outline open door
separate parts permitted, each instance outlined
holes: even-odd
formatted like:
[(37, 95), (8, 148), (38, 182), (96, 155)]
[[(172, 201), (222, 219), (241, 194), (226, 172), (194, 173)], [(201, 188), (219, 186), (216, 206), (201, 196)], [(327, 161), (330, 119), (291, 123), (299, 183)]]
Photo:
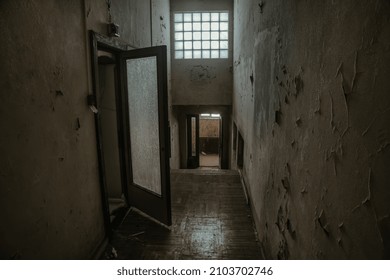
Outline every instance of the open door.
[(119, 54), (123, 97), (123, 112), (127, 128), (124, 136), (126, 143), (126, 156), (128, 179), (128, 196), (129, 204), (166, 225), (171, 225), (170, 173), (169, 160), (169, 146), (167, 82), (167, 51), (166, 46), (159, 46), (128, 51), (124, 51)]
[(198, 168), (199, 166), (199, 115), (187, 115), (187, 153), (188, 151), (187, 158), (187, 168), (192, 169)]

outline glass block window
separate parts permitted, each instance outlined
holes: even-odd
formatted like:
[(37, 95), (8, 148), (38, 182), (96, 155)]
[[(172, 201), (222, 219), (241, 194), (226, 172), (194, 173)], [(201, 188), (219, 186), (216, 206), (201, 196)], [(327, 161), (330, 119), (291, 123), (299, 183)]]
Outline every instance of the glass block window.
[(175, 59), (224, 59), (228, 58), (229, 22), (229, 16), (228, 12), (182, 12), (178, 13), (174, 13), (174, 41)]

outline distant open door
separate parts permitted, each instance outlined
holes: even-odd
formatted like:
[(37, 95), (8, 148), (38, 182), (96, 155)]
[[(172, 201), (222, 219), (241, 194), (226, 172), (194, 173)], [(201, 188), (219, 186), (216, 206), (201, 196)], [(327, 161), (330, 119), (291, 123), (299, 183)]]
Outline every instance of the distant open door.
[(124, 94), (124, 115), (127, 125), (127, 132), (125, 136), (127, 144), (126, 155), (127, 159), (128, 187), (128, 198), (130, 206), (133, 206), (166, 225), (171, 225), (170, 173), (169, 160), (168, 99), (167, 94), (167, 50), (165, 46), (161, 46), (120, 52), (120, 63), (122, 82), (122, 90)]
[(192, 169), (198, 168), (199, 166), (199, 115), (187, 115), (187, 153), (188, 151), (187, 158), (187, 168)]

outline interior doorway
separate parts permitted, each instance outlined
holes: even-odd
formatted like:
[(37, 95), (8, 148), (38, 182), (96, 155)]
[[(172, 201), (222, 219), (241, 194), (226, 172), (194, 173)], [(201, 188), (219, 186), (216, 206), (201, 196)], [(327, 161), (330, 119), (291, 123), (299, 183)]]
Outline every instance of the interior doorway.
[(191, 114), (187, 115), (187, 168), (192, 169), (196, 168), (209, 169), (221, 169), (222, 155), (222, 130), (222, 118), (220, 114), (214, 113), (203, 113), (201, 114)]
[(221, 165), (221, 152), (222, 144), (221, 140), (222, 132), (222, 120), (220, 114), (205, 113), (200, 115), (199, 120), (199, 129), (200, 165), (199, 163), (200, 168), (207, 168), (220, 169)]
[(98, 50), (98, 79), (99, 87), (97, 93), (97, 103), (99, 104), (100, 122), (101, 145), (103, 165), (108, 206), (108, 212), (110, 224), (116, 222), (122, 218), (127, 207), (127, 202), (125, 196), (124, 183), (122, 179), (123, 175), (121, 166), (118, 123), (119, 116), (118, 103), (117, 99), (119, 95), (118, 88), (118, 78), (117, 59), (114, 53), (108, 51)]

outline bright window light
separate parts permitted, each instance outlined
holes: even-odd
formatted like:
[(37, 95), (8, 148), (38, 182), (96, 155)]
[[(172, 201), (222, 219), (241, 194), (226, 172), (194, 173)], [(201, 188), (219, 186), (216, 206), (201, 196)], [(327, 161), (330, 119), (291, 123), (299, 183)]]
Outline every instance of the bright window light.
[(175, 59), (224, 59), (228, 58), (229, 40), (229, 12), (180, 12), (178, 13), (174, 13), (174, 37)]
[(200, 114), (201, 119), (202, 118), (209, 119), (217, 119), (221, 118), (221, 115), (220, 114), (212, 113), (204, 113)]

